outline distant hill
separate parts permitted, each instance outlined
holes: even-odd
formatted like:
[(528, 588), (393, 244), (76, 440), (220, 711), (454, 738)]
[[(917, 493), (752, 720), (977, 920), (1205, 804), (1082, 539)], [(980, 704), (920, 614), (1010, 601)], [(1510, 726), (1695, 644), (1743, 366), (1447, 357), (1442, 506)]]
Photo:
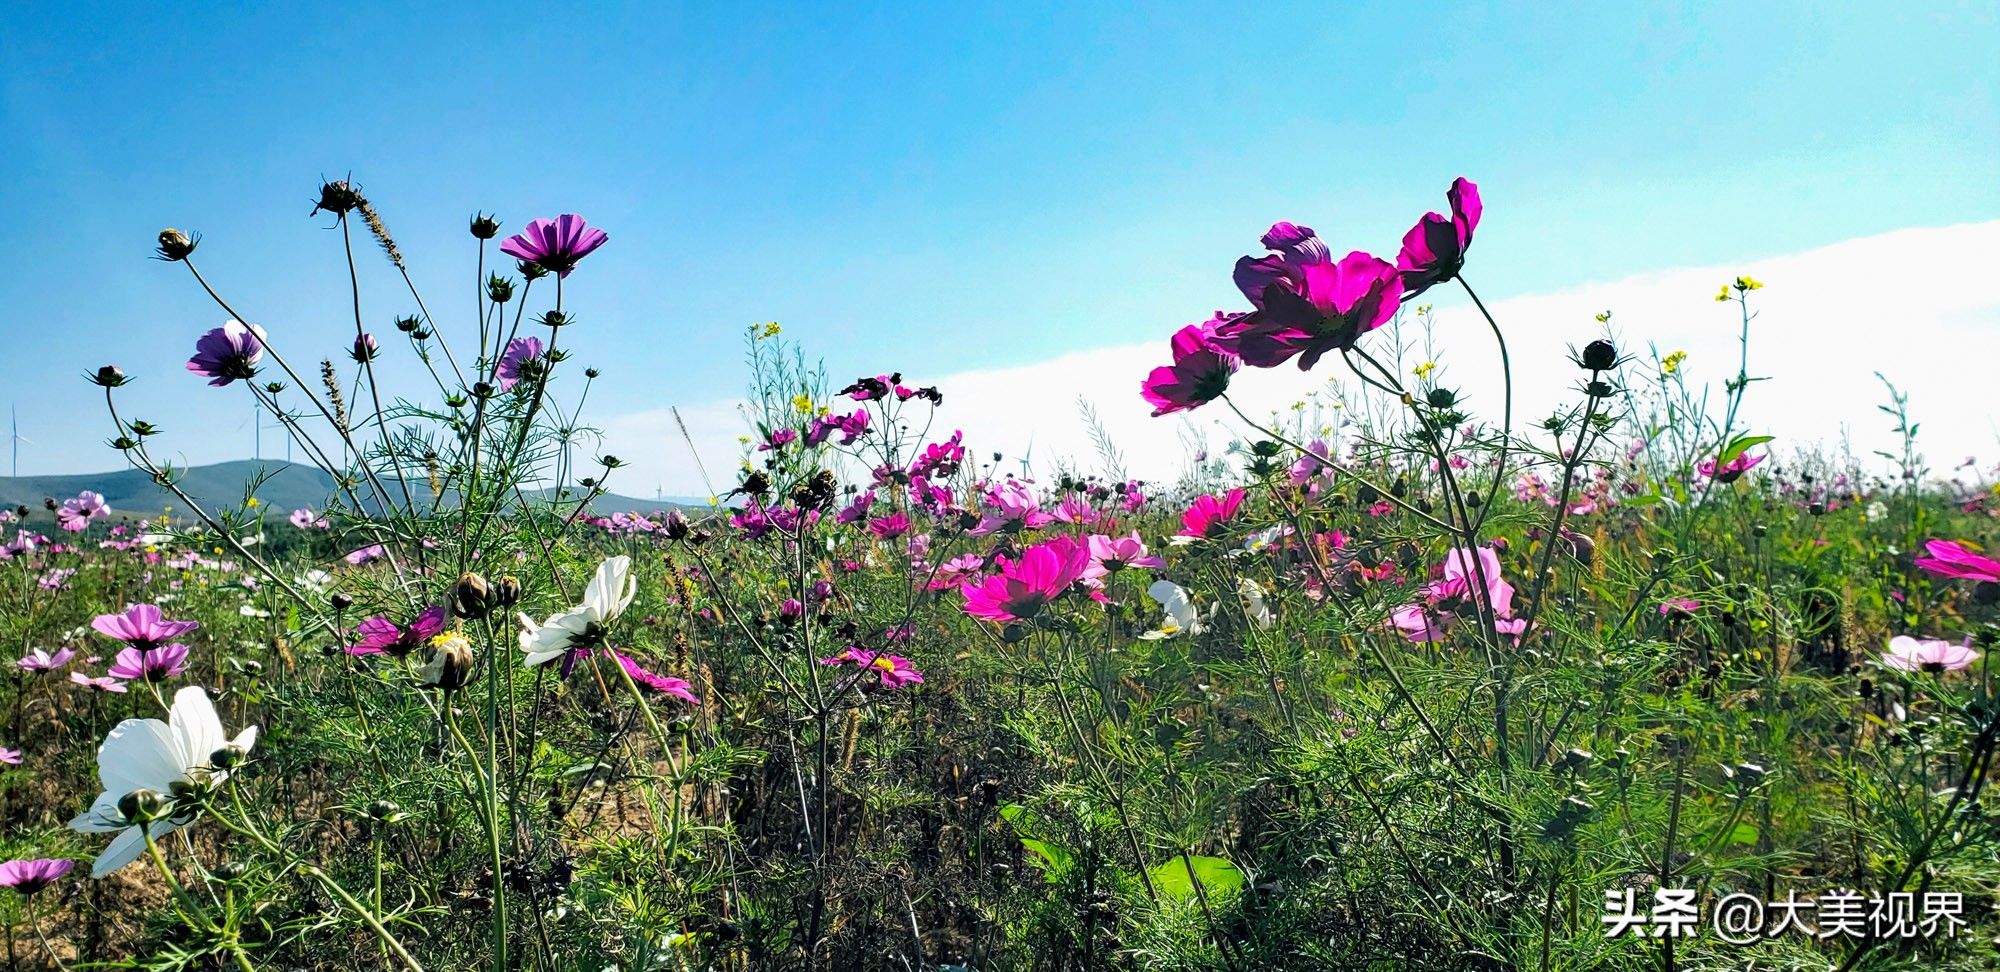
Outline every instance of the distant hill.
[[(323, 508), (334, 491), (331, 478), (314, 466), (277, 461), (240, 460), (179, 469), (181, 489), (204, 507), (231, 506), (241, 501), (246, 486), (261, 474), (266, 477), (255, 494), (267, 509), (285, 512), (302, 507)], [(185, 514), (177, 497), (157, 485), (144, 473), (130, 468), (101, 473), (43, 476), (0, 477), (0, 507), (26, 506), (41, 515), (45, 498), (66, 499), (84, 490), (98, 491), (115, 513), (144, 518), (166, 513), (177, 517)], [(593, 510), (604, 513), (627, 511), (645, 513), (705, 503), (685, 496), (656, 500), (608, 494), (593, 503)], [(412, 482), (412, 493), (427, 498), (428, 487)], [(574, 495), (580, 495), (580, 487), (567, 488)]]

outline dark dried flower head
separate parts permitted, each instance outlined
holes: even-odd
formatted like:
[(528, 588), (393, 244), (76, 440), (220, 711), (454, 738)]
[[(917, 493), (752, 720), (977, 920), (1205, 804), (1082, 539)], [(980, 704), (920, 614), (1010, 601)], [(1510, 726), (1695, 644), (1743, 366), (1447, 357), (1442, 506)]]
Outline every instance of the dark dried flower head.
[(197, 247), (200, 239), (199, 235), (190, 235), (170, 227), (160, 232), (156, 249), (159, 258), (171, 262), (185, 261)]
[(324, 181), (320, 188), (319, 196), (311, 215), (317, 215), (323, 211), (343, 216), (355, 209), (361, 204), (362, 198), (357, 188), (346, 180)]
[(1615, 367), (1618, 359), (1618, 354), (1615, 347), (1610, 341), (1601, 339), (1593, 341), (1586, 345), (1577, 361), (1580, 366), (1590, 371), (1606, 371)]

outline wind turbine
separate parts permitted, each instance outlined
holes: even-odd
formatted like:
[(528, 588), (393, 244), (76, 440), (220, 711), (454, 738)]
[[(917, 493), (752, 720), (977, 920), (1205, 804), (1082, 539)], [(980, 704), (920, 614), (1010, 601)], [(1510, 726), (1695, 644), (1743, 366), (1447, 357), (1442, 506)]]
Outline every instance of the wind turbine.
[(10, 411), (11, 429), (10, 434), (12, 449), (12, 467), (11, 476), (18, 478), (19, 474), (18, 469), (19, 452), (21, 444), (25, 443), (30, 445), (34, 444), (33, 440), (26, 439), (18, 433), (18, 415), (17, 408), (10, 403)]

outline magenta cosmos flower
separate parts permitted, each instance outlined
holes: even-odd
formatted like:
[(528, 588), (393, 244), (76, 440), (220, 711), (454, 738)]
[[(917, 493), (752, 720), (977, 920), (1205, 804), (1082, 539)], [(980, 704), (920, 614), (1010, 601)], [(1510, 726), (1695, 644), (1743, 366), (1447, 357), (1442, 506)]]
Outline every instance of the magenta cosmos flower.
[(210, 330), (197, 340), (196, 354), (187, 361), (187, 370), (210, 379), (210, 386), (225, 386), (236, 380), (247, 380), (256, 377), (258, 364), (264, 351), (265, 332), (258, 325), (247, 325), (232, 319), (221, 327)]
[(1209, 539), (1218, 538), (1225, 532), (1227, 523), (1235, 517), (1246, 496), (1245, 491), (1239, 487), (1220, 495), (1204, 495), (1197, 498), (1182, 515), (1183, 528), (1178, 536)]
[(961, 587), (967, 615), (997, 622), (1029, 620), (1080, 580), (1091, 563), (1090, 547), (1064, 535), (1027, 549), (1018, 561), (1004, 564), (997, 573), (978, 582), (968, 581)]
[(74, 865), (73, 861), (56, 859), (25, 859), (0, 862), (0, 885), (11, 888), (23, 896), (31, 895), (51, 885), (70, 872)]
[(1149, 554), (1136, 529), (1129, 537), (1113, 537), (1106, 535), (1094, 535), (1089, 538), (1089, 547), (1094, 563), (1094, 571), (1113, 572), (1127, 568), (1163, 569), (1167, 565), (1160, 556)]
[(1703, 460), (1697, 468), (1700, 474), (1721, 483), (1731, 483), (1762, 462), (1765, 457), (1761, 455), (1753, 456), (1746, 453), (1737, 456), (1728, 462), (1718, 465), (1713, 459)]
[(1683, 615), (1691, 616), (1701, 608), (1700, 600), (1682, 598), (1664, 600), (1658, 607), (1658, 611), (1662, 616)]
[(129, 647), (121, 650), (107, 671), (109, 677), (128, 681), (160, 682), (184, 672), (190, 650), (187, 645), (175, 643), (152, 648)]
[(543, 357), (544, 345), (538, 338), (526, 337), (509, 341), (496, 368), (495, 374), (502, 392), (510, 390), (522, 379), (524, 366)]
[(155, 648), (199, 628), (199, 622), (166, 620), (157, 606), (150, 604), (135, 604), (122, 613), (97, 616), (92, 623), (93, 630), (138, 649)]
[(1141, 396), (1155, 407), (1152, 415), (1156, 417), (1183, 410), (1191, 410), (1216, 399), (1226, 392), (1233, 374), (1240, 368), (1241, 359), (1218, 343), (1216, 336), (1219, 329), (1245, 315), (1217, 313), (1210, 321), (1184, 327), (1171, 338), (1173, 364), (1153, 369), (1141, 384)]
[(1280, 221), (1261, 240), (1276, 255), (1240, 258), (1234, 273), (1235, 282), (1257, 310), (1220, 328), (1217, 336), (1220, 343), (1254, 367), (1274, 367), (1297, 356), (1301, 370), (1309, 370), (1325, 352), (1351, 348), (1361, 334), (1383, 325), (1396, 313), (1401, 297), (1400, 275), (1390, 263), (1358, 250), (1335, 263), (1326, 245), (1308, 228)]
[(1976, 553), (1966, 544), (1958, 541), (1934, 539), (1926, 542), (1928, 556), (1915, 558), (1914, 563), (1918, 568), (1938, 576), (2000, 584), (2000, 561)]
[(635, 683), (657, 692), (674, 696), (692, 705), (700, 705), (700, 699), (693, 693), (691, 684), (685, 680), (677, 677), (658, 675), (642, 667), (632, 658), (614, 650), (611, 654)]
[(347, 648), (347, 652), (352, 655), (387, 654), (401, 658), (443, 632), (446, 620), (445, 608), (441, 605), (433, 605), (423, 611), (407, 625), (399, 625), (385, 616), (377, 615), (364, 620), (355, 629), (357, 643)]
[(539, 218), (529, 223), (522, 232), (504, 241), (501, 246), (502, 252), (519, 260), (531, 262), (561, 277), (566, 277), (582, 259), (608, 240), (608, 236), (604, 231), (589, 226), (580, 215), (564, 214), (555, 219)]
[(1482, 207), (1477, 185), (1460, 176), (1446, 193), (1451, 209), (1450, 217), (1434, 212), (1428, 213), (1405, 235), (1397, 262), (1403, 288), (1408, 292), (1403, 299), (1412, 298), (1432, 286), (1455, 278), (1462, 268), (1466, 251), (1481, 217)]
[(829, 666), (852, 664), (864, 672), (872, 672), (879, 675), (881, 685), (886, 688), (894, 688), (909, 684), (918, 684), (924, 681), (923, 674), (906, 658), (897, 655), (875, 652), (856, 646), (851, 646), (835, 656), (820, 659), (819, 664)]
[(1969, 642), (1953, 642), (1941, 639), (1918, 639), (1907, 636), (1898, 636), (1892, 639), (1882, 660), (1888, 667), (1909, 671), (1945, 672), (1966, 669), (1981, 654), (1971, 648)]

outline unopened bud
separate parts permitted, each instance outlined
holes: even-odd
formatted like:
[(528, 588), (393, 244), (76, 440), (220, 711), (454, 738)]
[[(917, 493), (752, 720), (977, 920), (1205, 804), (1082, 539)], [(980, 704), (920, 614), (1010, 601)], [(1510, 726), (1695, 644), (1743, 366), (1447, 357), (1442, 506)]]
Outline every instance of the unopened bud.
[(142, 788), (127, 793), (119, 799), (117, 805), (120, 813), (125, 821), (136, 824), (141, 824), (157, 820), (164, 808), (165, 797), (156, 790)]
[(493, 217), (482, 213), (478, 213), (470, 220), (470, 232), (476, 238), (482, 240), (489, 240), (494, 238), (500, 230), (500, 222)]
[(198, 247), (199, 237), (190, 235), (173, 228), (166, 228), (159, 233), (156, 251), (161, 259), (171, 262), (183, 261)]
[(475, 572), (465, 572), (453, 587), (453, 613), (458, 617), (466, 619), (476, 619), (486, 616), (492, 605), (492, 588), (486, 578)]
[(1579, 362), (1583, 368), (1593, 371), (1607, 371), (1616, 366), (1618, 355), (1616, 348), (1610, 341), (1601, 339), (1590, 342), (1584, 349)]

